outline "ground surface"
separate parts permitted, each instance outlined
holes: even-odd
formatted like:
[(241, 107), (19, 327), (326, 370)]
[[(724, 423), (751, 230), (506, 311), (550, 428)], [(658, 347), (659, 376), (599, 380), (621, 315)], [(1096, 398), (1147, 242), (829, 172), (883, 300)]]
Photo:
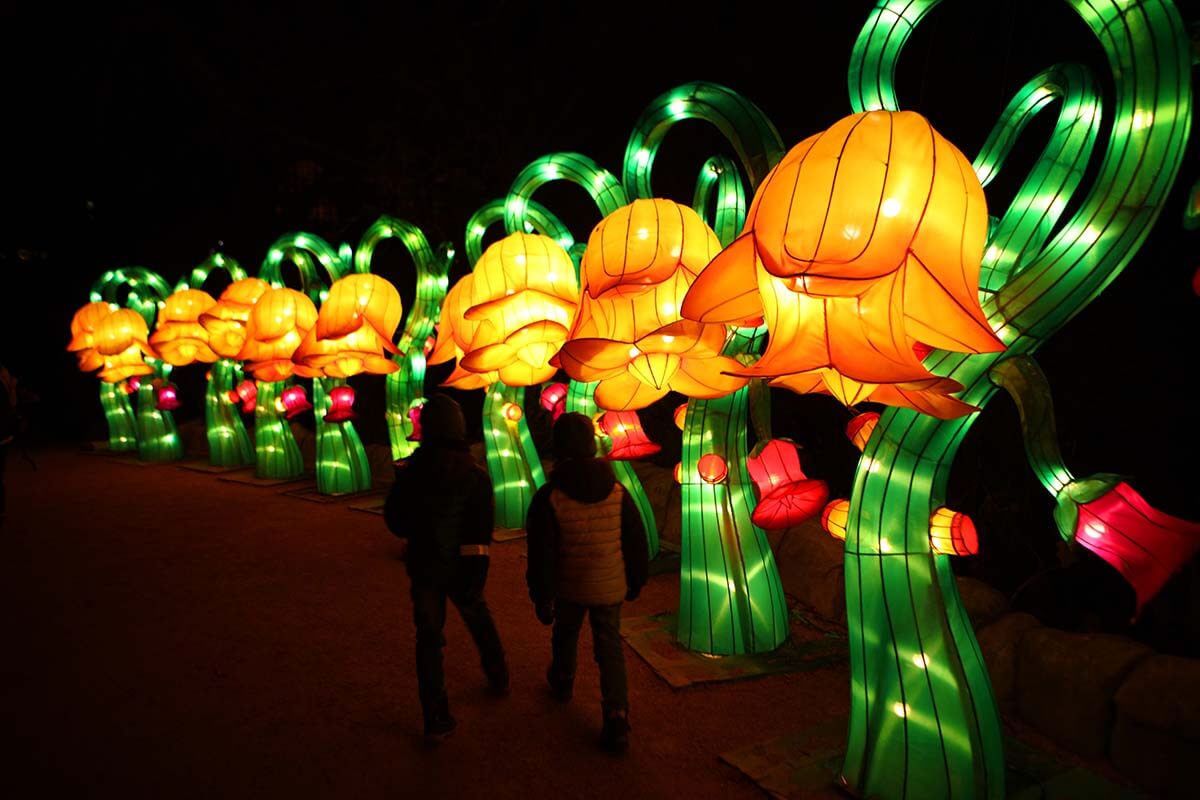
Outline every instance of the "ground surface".
[[(419, 797), (493, 798), (686, 797), (761, 798), (765, 792), (718, 756), (845, 715), (849, 682), (844, 663), (796, 673), (673, 689), (627, 646), (634, 745), (626, 757), (614, 758), (596, 749), (600, 690), (584, 632), (575, 700), (564, 708), (546, 697), (542, 678), (548, 657), (550, 631), (537, 623), (524, 588), (524, 540), (494, 545), (488, 597), (509, 654), (514, 684), (508, 698), (489, 698), (464, 626), (452, 612), (447, 628), (447, 682), (460, 730), (440, 749), (428, 752), (421, 743), (407, 583), (397, 544), (377, 515), (351, 510), (347, 502), (319, 503), (173, 466), (139, 466), (67, 449), (33, 452), (36, 470), (13, 452), (8, 467), (9, 517), (0, 529), (0, 709), (9, 742), (2, 750), (6, 797), (300, 798)], [(669, 572), (655, 576), (639, 600), (624, 607), (628, 617), (670, 611), (676, 606), (678, 578)]]

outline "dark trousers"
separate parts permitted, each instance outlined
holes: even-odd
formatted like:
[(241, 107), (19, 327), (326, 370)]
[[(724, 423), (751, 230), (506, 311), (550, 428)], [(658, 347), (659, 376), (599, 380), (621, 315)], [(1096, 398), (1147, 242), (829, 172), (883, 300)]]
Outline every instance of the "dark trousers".
[(478, 649), (483, 669), (488, 678), (506, 671), (505, 654), (496, 628), (487, 605), (482, 596), (436, 587), (420, 586), (413, 584), (411, 591), (416, 632), (416, 654), (418, 685), (423, 709), (427, 717), (447, 709), (443, 665), (444, 631), (447, 597), (455, 605)]
[(576, 670), (578, 638), (585, 615), (589, 617), (592, 633), (594, 658), (599, 668), (603, 709), (607, 712), (628, 710), (628, 696), (624, 657), (619, 630), (621, 603), (608, 606), (583, 606), (560, 600), (555, 603), (555, 620), (552, 633), (552, 671), (563, 680), (573, 679)]

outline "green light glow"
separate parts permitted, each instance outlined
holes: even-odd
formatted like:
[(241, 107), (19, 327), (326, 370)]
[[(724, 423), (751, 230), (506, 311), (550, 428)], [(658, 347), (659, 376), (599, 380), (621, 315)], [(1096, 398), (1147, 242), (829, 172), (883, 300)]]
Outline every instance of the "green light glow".
[[(1004, 798), (1002, 733), (985, 664), (960, 599), (948, 557), (932, 554), (928, 537), (929, 515), (944, 502), (949, 474), (957, 449), (977, 414), (944, 420), (893, 407), (882, 414), (857, 469), (847, 528), (845, 567), (852, 678), (851, 714), (842, 778), (846, 789), (857, 796)], [(1113, 126), (1093, 186), (1056, 234), (1048, 226), (1067, 206), (1090, 155), (1101, 99), (1078, 68), (1055, 67), (1034, 78), (1018, 92), (976, 163), (976, 172), (989, 180), (1029, 115), (1042, 108), (1047, 90), (1063, 106), (1052, 139), (1012, 204), (993, 228), (983, 279), (991, 294), (983, 299), (991, 324), (1010, 348), (1005, 354), (966, 355), (936, 351), (925, 360), (926, 367), (965, 385), (958, 398), (982, 408), (997, 389), (988, 378), (994, 365), (1032, 352), (1093, 299), (1129, 263), (1152, 226), (1177, 175), (1191, 122), (1189, 46), (1176, 8), (1163, 0), (1151, 0), (1126, 7), (1110, 0), (1070, 0), (1106, 52), (1116, 84)], [(855, 46), (848, 78), (853, 109), (898, 109), (893, 83), (897, 58), (912, 29), (936, 4), (936, 0), (881, 3), (871, 14)], [(1043, 482), (1056, 483), (1063, 478), (1046, 449), (1034, 464)], [(927, 653), (929, 668), (920, 668), (904, 654)]]
[(151, 462), (166, 462), (180, 459), (183, 454), (181, 445), (172, 415), (168, 412), (157, 410), (157, 389), (148, 378), (142, 380), (137, 393), (138, 398), (137, 421), (138, 432), (137, 443), (140, 460)]
[(132, 452), (137, 450), (137, 433), (134, 413), (126, 392), (124, 383), (115, 384), (101, 381), (100, 386), (100, 399), (105, 415), (109, 433), (109, 449), (114, 452)]
[(255, 474), (258, 478), (281, 480), (300, 477), (304, 471), (303, 459), (289, 424), (283, 413), (278, 410), (276, 403), (288, 383), (283, 381), (272, 382), (256, 381), (257, 396), (255, 410)]
[(487, 466), (492, 481), (496, 504), (495, 517), (497, 527), (516, 529), (524, 528), (527, 509), (534, 492), (545, 483), (544, 471), (529, 432), (524, 413), (516, 421), (505, 418), (503, 408), (510, 403), (524, 409), (525, 387), (510, 387), (498, 382), (486, 388), (483, 410), (483, 423)]
[(398, 346), (400, 353), (392, 358), (401, 365), (400, 371), (386, 375), (386, 414), (392, 457), (394, 461), (409, 456), (417, 445), (407, 439), (412, 433), (412, 423), (407, 411), (423, 399), (426, 367), (424, 345), (438, 319), (446, 291), (446, 279), (454, 253), (449, 244), (442, 244), (436, 255), (423, 232), (416, 225), (384, 214), (364, 234), (354, 255), (355, 272), (368, 273), (375, 250), (383, 240), (397, 239), (404, 245), (414, 263), (416, 274), (416, 291), (414, 303), (408, 311)]
[[(313, 385), (318, 459), (316, 473), (318, 492), (324, 494), (343, 494), (366, 491), (372, 483), (365, 451), (351, 422), (325, 423), (318, 397), (327, 407), (326, 393), (338, 383), (330, 379), (315, 379)], [(320, 303), (328, 289), (313, 261), (313, 255), (324, 268), (331, 284), (356, 268), (350, 248), (343, 245), (338, 252), (320, 236), (304, 233), (289, 233), (279, 238), (271, 246), (259, 272), (259, 277), (276, 287), (282, 287), (282, 265), (284, 258), (290, 258), (300, 271), (302, 290), (316, 305)], [(258, 447), (256, 431), (256, 449), (260, 463), (265, 451)], [(269, 435), (274, 447), (280, 434)], [(264, 406), (260, 393), (259, 410)], [(293, 469), (289, 461), (284, 469)], [(276, 455), (269, 448), (267, 454)], [(264, 384), (259, 382), (259, 392)], [(286, 436), (282, 446), (286, 447)]]

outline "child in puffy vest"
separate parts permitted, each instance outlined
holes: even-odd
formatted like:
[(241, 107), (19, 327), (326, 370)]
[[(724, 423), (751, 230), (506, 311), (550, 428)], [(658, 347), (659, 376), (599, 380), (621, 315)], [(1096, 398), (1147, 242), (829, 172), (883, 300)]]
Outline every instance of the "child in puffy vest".
[(635, 600), (648, 578), (648, 548), (644, 528), (634, 502), (617, 481), (609, 462), (597, 457), (593, 420), (579, 412), (560, 415), (553, 428), (554, 469), (547, 483), (536, 492), (529, 507), (526, 524), (528, 556), (527, 581), (538, 620), (552, 626), (552, 660), (546, 676), (553, 695), (562, 702), (571, 698), (576, 666), (578, 638), (585, 616), (590, 620), (595, 658), (600, 672), (603, 718), (601, 743), (610, 752), (623, 752), (629, 744), (628, 701), (624, 656), (619, 630), (622, 601)]

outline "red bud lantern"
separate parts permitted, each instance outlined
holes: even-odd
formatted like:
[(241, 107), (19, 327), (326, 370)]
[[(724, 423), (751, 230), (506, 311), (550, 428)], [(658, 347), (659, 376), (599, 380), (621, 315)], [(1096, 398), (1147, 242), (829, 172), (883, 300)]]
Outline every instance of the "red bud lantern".
[(728, 472), (725, 460), (719, 455), (713, 453), (709, 453), (701, 457), (698, 462), (697, 467), (698, 473), (703, 480), (710, 484), (715, 484), (724, 480), (727, 476)]
[(323, 417), (323, 421), (333, 423), (344, 422), (355, 419), (356, 414), (353, 410), (353, 405), (355, 398), (354, 388), (347, 386), (337, 386), (330, 391), (330, 408)]
[(844, 541), (846, 537), (846, 529), (848, 521), (850, 505), (849, 500), (844, 498), (833, 500), (826, 505), (822, 513), (821, 520), (822, 527), (833, 537)]
[(552, 412), (552, 419), (557, 420), (560, 415), (565, 411), (565, 403), (568, 391), (568, 387), (566, 383), (557, 382), (548, 385), (543, 390), (540, 397), (540, 403), (542, 407), (548, 411)]
[(864, 412), (854, 416), (847, 425), (845, 431), (847, 436), (860, 451), (864, 449), (880, 418), (880, 414), (873, 412)]
[(680, 431), (684, 430), (687, 408), (687, 403), (685, 402), (676, 408), (673, 414), (673, 422)]
[(241, 401), (243, 412), (248, 413), (252, 412), (256, 409), (257, 399), (257, 388), (254, 381), (247, 379), (241, 382), (237, 387), (235, 391), (230, 392), (231, 398), (231, 402), (236, 402)]
[(682, 463), (680, 462), (675, 465), (673, 472), (673, 476), (676, 483), (682, 484)]
[(635, 411), (608, 411), (600, 419), (601, 430), (612, 439), (612, 448), (606, 456), (608, 460), (632, 460), (651, 455), (660, 451), (661, 447), (649, 439)]
[(156, 406), (157, 409), (163, 411), (174, 411), (181, 407), (177, 394), (177, 387), (173, 384), (169, 383), (165, 383), (157, 389)]
[(140, 387), (141, 380), (138, 376), (131, 377), (125, 382), (124, 387), (126, 394), (131, 395), (136, 394)]
[(802, 471), (796, 445), (788, 440), (776, 439), (768, 442), (757, 456), (749, 458), (747, 462), (748, 471), (757, 488), (760, 499), (752, 515), (752, 522), (762, 528), (769, 530), (779, 530), (794, 526), (817, 514), (828, 500), (828, 488), (825, 481), (808, 479)]
[(293, 385), (286, 388), (278, 398), (276, 406), (279, 411), (285, 414), (287, 419), (292, 419), (305, 411), (312, 409), (312, 405), (308, 400), (305, 389), (299, 385)]
[(978, 538), (974, 524), (968, 515), (942, 507), (935, 511), (930, 520), (930, 538), (933, 551), (940, 554), (962, 556), (978, 554)]

